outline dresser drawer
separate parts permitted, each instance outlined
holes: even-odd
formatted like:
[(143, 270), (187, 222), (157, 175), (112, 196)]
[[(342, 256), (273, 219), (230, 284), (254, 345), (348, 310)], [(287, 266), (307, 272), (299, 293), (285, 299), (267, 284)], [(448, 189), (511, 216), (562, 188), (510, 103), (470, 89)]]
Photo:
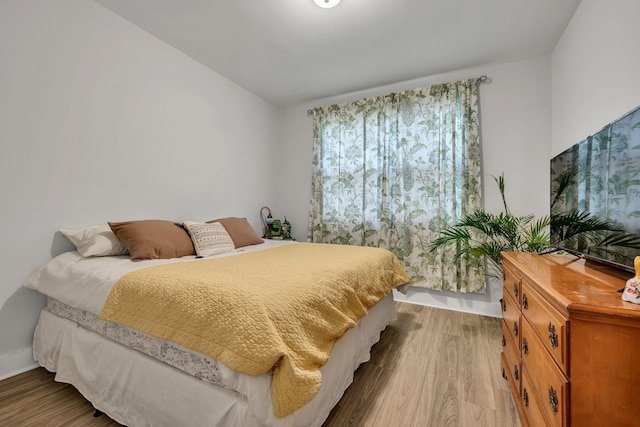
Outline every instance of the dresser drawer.
[(505, 265), (503, 269), (504, 273), (504, 287), (503, 296), (509, 294), (513, 300), (518, 308), (520, 308), (521, 300), (521, 276), (509, 267)]
[(503, 314), (503, 332), (506, 332), (511, 338), (516, 345), (516, 349), (519, 354), (521, 346), (520, 329), (521, 316), (520, 311), (509, 295), (503, 292), (502, 306)]
[[(520, 354), (519, 350), (515, 346), (515, 345), (508, 336), (505, 336), (505, 345), (503, 348), (503, 355), (506, 362), (506, 369), (509, 375), (515, 384), (516, 388), (516, 393), (519, 394), (520, 390), (521, 368), (521, 361)], [(505, 326), (503, 321), (503, 334)]]
[(510, 328), (505, 321), (501, 322), (502, 328), (502, 334), (503, 338), (502, 340), (503, 352), (507, 346), (511, 346), (513, 350), (513, 353), (517, 355), (519, 360), (521, 359), (520, 348), (517, 342), (514, 342), (511, 334), (510, 333)]
[(526, 349), (523, 345), (522, 356), (522, 365), (527, 371), (531, 380), (530, 387), (534, 389), (542, 405), (543, 411), (546, 415), (552, 427), (562, 427), (566, 425), (568, 396), (569, 389), (567, 379), (539, 339), (527, 320), (523, 319), (522, 324), (522, 340), (527, 343)]
[(542, 427), (549, 426), (544, 410), (532, 385), (532, 383), (526, 367), (522, 369), (522, 385), (521, 398), (528, 423), (532, 427)]
[(511, 374), (510, 363), (506, 360), (506, 356), (503, 351), (501, 354), (501, 362), (502, 376), (508, 384), (509, 388), (514, 399), (516, 399), (520, 392), (520, 382), (515, 380)]
[(564, 316), (562, 315), (545, 300), (540, 295), (524, 278), (521, 285), (522, 292), (522, 311), (523, 317), (527, 319), (545, 347), (565, 374), (569, 377), (568, 367), (567, 322)]

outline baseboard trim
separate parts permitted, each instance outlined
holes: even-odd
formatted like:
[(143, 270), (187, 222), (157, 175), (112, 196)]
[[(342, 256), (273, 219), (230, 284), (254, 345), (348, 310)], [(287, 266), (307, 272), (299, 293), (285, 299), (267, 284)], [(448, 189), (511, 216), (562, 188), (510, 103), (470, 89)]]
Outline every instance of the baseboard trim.
[(493, 317), (502, 317), (501, 307), (499, 302), (468, 299), (460, 296), (451, 296), (440, 293), (436, 295), (426, 292), (410, 292), (406, 295), (394, 290), (394, 301), (403, 302), (419, 305), (469, 313)]
[(17, 351), (2, 355), (0, 355), (0, 380), (2, 380), (19, 374), (35, 368), (39, 366), (33, 359), (33, 347), (29, 347)]

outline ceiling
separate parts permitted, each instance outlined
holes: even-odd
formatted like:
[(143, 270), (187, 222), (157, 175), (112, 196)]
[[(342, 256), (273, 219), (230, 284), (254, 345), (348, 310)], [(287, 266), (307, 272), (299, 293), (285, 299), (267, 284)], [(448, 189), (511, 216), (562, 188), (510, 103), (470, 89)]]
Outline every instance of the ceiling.
[(514, 61), (551, 52), (578, 6), (581, 0), (343, 0), (336, 8), (321, 9), (310, 0), (95, 0), (99, 3), (182, 52), (276, 106), (284, 107), (312, 100), (475, 66)]

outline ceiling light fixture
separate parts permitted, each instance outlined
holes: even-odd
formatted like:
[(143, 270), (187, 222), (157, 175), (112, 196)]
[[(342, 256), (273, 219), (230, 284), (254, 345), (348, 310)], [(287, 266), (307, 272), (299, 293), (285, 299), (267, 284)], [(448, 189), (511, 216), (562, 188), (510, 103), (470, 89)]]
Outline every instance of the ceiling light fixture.
[(313, 0), (316, 5), (322, 8), (332, 8), (336, 6), (340, 3), (341, 0)]

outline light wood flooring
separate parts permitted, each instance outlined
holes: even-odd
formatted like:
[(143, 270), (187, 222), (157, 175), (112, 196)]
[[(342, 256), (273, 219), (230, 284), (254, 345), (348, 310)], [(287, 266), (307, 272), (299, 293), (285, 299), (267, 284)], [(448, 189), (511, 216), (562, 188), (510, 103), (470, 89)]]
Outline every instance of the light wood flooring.
[[(383, 332), (380, 342), (373, 347), (370, 361), (356, 370), (354, 382), (347, 390), (322, 427), (450, 427), (520, 427), (518, 418), (507, 384), (500, 374), (501, 328), (499, 319), (397, 302), (398, 318)], [(60, 426), (71, 427), (120, 426), (105, 415), (93, 418), (94, 408), (72, 386), (54, 382), (53, 377), (41, 367), (0, 382), (0, 426)]]

